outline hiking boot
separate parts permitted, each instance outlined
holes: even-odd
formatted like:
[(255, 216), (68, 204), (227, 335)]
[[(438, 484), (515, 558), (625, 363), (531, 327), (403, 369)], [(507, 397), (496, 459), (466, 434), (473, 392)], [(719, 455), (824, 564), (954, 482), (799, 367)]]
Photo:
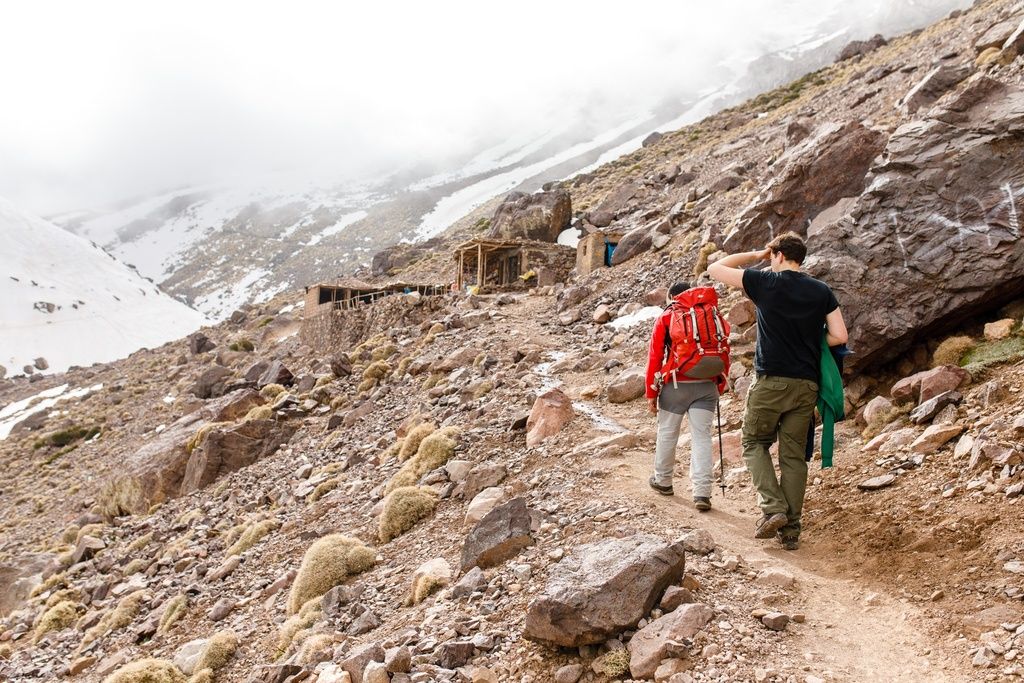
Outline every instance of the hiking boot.
[(709, 497), (694, 497), (694, 505), (697, 510), (702, 512), (709, 511), (712, 507), (711, 502)]
[(650, 487), (659, 493), (663, 495), (669, 496), (674, 495), (674, 493), (672, 485), (665, 486), (661, 485), (656, 482), (654, 477), (652, 476), (649, 480)]
[(798, 537), (792, 536), (787, 537), (780, 537), (780, 541), (784, 550), (791, 551), (798, 550), (800, 546)]
[(773, 537), (779, 529), (787, 524), (788, 519), (784, 513), (776, 513), (771, 515), (764, 515), (759, 522), (755, 530), (754, 537), (758, 539), (769, 539)]

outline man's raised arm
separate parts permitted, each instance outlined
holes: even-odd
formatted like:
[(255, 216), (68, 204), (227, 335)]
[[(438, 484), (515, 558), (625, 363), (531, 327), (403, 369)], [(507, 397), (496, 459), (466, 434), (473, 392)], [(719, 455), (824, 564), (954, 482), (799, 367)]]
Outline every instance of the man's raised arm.
[(746, 252), (729, 255), (708, 266), (708, 273), (711, 278), (735, 288), (743, 289), (743, 266), (751, 265), (760, 261), (770, 259), (770, 249)]

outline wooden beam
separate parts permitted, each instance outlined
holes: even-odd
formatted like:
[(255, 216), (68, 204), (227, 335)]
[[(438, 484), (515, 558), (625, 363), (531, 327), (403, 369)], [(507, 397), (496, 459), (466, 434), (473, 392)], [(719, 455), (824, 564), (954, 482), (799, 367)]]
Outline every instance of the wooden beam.
[(483, 289), (485, 270), (485, 258), (484, 260), (482, 245), (478, 244), (478, 259), (477, 268), (478, 274), (477, 281), (478, 291)]

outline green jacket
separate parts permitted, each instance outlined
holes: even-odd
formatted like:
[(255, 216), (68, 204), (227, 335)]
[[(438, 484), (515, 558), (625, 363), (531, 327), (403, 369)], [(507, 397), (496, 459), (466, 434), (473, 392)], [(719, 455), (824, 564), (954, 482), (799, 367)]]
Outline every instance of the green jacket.
[(827, 343), (825, 335), (823, 334), (821, 344), (822, 349), (820, 365), (820, 376), (817, 408), (822, 420), (821, 453), (822, 459), (822, 468), (828, 468), (832, 466), (834, 447), (834, 423), (845, 419), (845, 410), (842, 377), (834, 358)]

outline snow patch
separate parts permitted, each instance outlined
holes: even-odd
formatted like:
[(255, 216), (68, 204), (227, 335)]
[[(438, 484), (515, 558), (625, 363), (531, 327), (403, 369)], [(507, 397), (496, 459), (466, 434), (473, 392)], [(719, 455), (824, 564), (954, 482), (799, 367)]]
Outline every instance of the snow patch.
[(48, 409), (52, 407), (61, 401), (81, 397), (102, 389), (102, 383), (80, 388), (67, 392), (69, 384), (65, 384), (45, 390), (27, 398), (7, 405), (0, 412), (0, 440), (5, 440), (16, 425), (30, 416)]
[(617, 318), (607, 324), (614, 329), (620, 329), (633, 326), (640, 323), (657, 318), (664, 310), (661, 306), (646, 306), (631, 314)]

